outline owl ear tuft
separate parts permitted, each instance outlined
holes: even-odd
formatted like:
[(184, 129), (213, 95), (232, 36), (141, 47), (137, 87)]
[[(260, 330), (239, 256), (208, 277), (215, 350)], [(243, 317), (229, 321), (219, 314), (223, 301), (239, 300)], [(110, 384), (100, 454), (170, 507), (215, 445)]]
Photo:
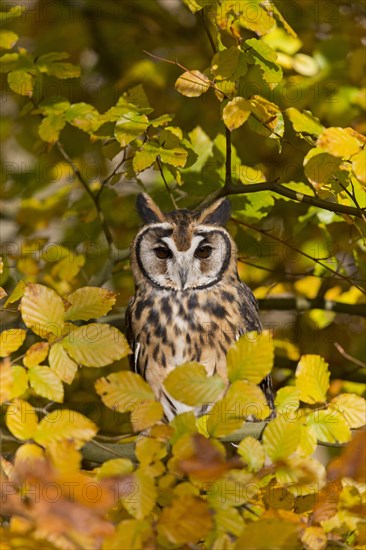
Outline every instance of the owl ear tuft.
[(231, 214), (231, 206), (228, 198), (223, 198), (216, 201), (202, 211), (199, 220), (200, 223), (210, 224), (217, 225), (225, 225), (229, 219)]
[(136, 203), (136, 207), (137, 211), (144, 223), (148, 224), (151, 223), (157, 223), (166, 221), (162, 212), (150, 196), (145, 193), (137, 195)]

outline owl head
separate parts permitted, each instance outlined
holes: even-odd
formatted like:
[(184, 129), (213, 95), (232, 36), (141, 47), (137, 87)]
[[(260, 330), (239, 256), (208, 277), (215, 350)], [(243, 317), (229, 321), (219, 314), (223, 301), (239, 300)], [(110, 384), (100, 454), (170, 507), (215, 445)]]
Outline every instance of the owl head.
[(143, 193), (137, 197), (136, 208), (144, 224), (131, 245), (131, 264), (136, 286), (143, 284), (149, 284), (157, 288), (172, 291), (179, 291), (208, 289), (237, 273), (236, 262), (236, 245), (224, 227), (230, 216), (230, 204), (228, 199), (220, 199), (201, 211), (192, 211), (185, 209), (176, 210), (169, 213), (161, 211), (149, 195)]

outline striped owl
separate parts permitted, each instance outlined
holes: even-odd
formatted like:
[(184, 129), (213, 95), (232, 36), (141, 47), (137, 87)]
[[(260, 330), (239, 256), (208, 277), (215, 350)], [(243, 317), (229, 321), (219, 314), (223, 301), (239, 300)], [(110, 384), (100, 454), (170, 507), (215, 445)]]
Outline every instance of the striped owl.
[[(145, 378), (163, 407), (168, 420), (190, 408), (172, 398), (163, 387), (164, 380), (170, 371), (183, 363), (195, 361), (204, 365), (208, 375), (217, 373), (227, 380), (226, 367), (226, 354), (231, 344), (243, 333), (261, 330), (256, 300), (248, 287), (240, 281), (237, 270), (237, 252), (235, 243), (224, 226), (230, 217), (230, 204), (228, 199), (221, 199), (199, 212), (181, 209), (167, 213), (162, 211), (146, 193), (137, 197), (137, 210), (144, 223), (131, 245), (131, 266), (135, 284), (135, 294), (130, 300), (126, 314), (127, 337), (132, 350), (131, 367)], [(260, 383), (273, 410), (271, 378), (267, 377)]]

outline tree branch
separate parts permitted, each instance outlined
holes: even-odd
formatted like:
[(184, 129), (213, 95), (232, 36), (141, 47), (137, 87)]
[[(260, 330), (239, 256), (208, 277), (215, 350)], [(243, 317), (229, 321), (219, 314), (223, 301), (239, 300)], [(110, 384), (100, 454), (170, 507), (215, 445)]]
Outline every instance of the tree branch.
[(330, 267), (326, 264), (322, 263), (319, 259), (313, 257), (288, 242), (284, 241), (281, 239), (262, 229), (256, 227), (234, 218), (230, 218), (233, 222), (266, 236), (282, 244), (307, 258), (316, 263), (331, 273), (335, 276), (344, 280), (351, 286), (353, 286), (359, 290), (362, 294), (366, 294), (365, 290), (361, 287), (356, 284), (352, 279), (338, 272)]
[[(320, 208), (337, 213), (355, 216), (363, 219), (364, 213), (366, 209), (360, 210), (357, 208), (327, 201), (314, 196), (304, 194), (287, 188), (282, 185), (277, 183), (278, 180), (270, 182), (262, 182), (251, 184), (242, 185), (232, 184), (227, 185), (226, 182), (223, 187), (210, 195), (207, 199), (212, 201), (225, 196), (244, 194), (267, 191), (271, 191), (279, 195), (281, 195), (296, 201), (308, 204)], [(207, 200), (205, 200), (206, 205)]]
[(57, 148), (64, 159), (70, 166), (74, 174), (82, 185), (87, 193), (91, 199), (97, 212), (103, 232), (109, 247), (113, 252), (114, 248), (113, 237), (112, 235), (102, 210), (99, 203), (99, 196), (101, 195), (95, 196), (91, 190), (88, 184), (82, 175), (79, 169), (73, 161), (66, 152), (61, 142), (57, 140), (56, 144)]
[(366, 317), (366, 304), (351, 304), (328, 300), (321, 298), (309, 299), (304, 297), (282, 298), (271, 298), (259, 299), (258, 302), (260, 310), (272, 310), (287, 311), (292, 310), (300, 312), (308, 311), (312, 309), (320, 309), (337, 313), (347, 314), (355, 316)]

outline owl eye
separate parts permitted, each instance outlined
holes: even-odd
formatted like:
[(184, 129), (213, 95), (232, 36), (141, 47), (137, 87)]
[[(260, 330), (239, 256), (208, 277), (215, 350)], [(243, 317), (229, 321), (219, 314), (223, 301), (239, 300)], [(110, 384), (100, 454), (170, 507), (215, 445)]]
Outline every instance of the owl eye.
[(194, 256), (197, 258), (202, 259), (206, 259), (210, 257), (212, 252), (212, 247), (208, 245), (204, 245), (196, 249)]
[(155, 247), (154, 251), (157, 258), (162, 259), (167, 259), (172, 257), (172, 253), (169, 248), (162, 246), (160, 246), (156, 248)]

